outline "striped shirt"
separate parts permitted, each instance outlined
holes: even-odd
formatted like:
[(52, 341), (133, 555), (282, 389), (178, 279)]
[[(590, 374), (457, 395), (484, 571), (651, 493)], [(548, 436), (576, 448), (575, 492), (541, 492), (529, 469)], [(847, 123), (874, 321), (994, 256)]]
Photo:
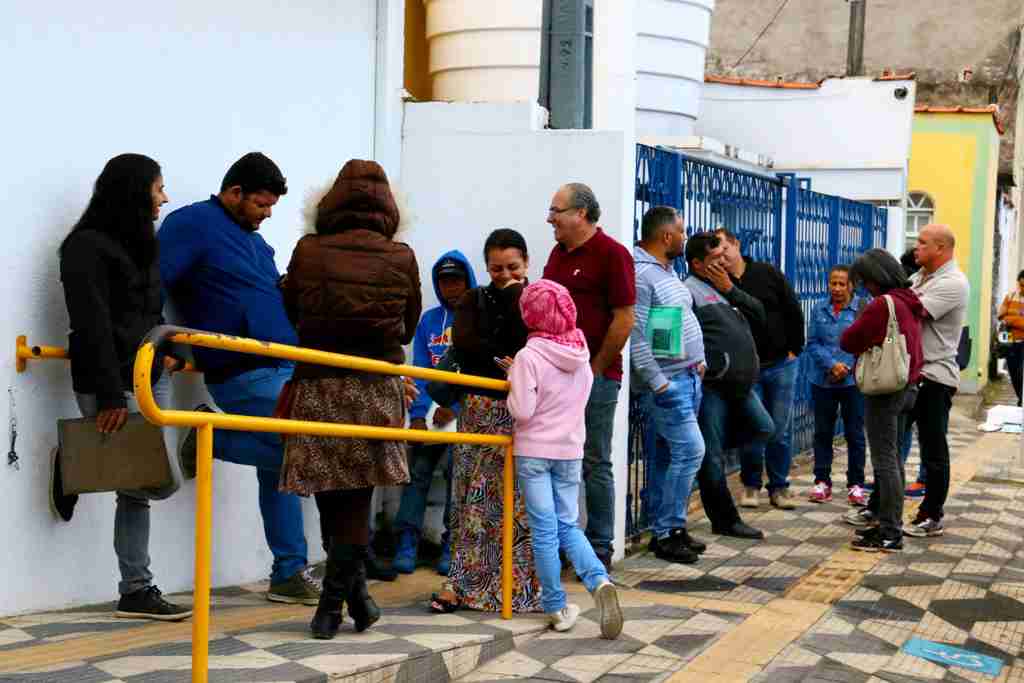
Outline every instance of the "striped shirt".
[[(635, 306), (635, 320), (630, 339), (631, 377), (631, 391), (638, 392), (659, 389), (677, 375), (704, 362), (705, 356), (702, 332), (694, 312), (692, 295), (679, 278), (670, 265), (664, 265), (638, 245), (634, 250), (637, 300)], [(682, 336), (683, 358), (660, 358), (655, 356), (647, 340), (647, 327), (652, 306), (678, 307), (682, 309)]]

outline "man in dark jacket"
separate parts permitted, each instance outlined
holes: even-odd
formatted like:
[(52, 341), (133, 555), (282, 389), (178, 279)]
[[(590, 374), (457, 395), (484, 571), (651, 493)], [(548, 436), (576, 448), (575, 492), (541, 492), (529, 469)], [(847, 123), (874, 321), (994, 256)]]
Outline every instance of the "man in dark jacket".
[(706, 232), (694, 235), (687, 241), (685, 253), (690, 273), (684, 283), (692, 294), (694, 307), (703, 335), (707, 368), (703, 380), (703, 395), (698, 420), (705, 443), (705, 456), (697, 476), (703, 507), (712, 524), (712, 533), (749, 539), (763, 539), (764, 533), (743, 523), (728, 488), (723, 458), (727, 443), (727, 425), (731, 422), (744, 425), (743, 433), (753, 440), (766, 440), (774, 431), (774, 423), (753, 390), (758, 377), (759, 362), (750, 324), (763, 325), (765, 320), (764, 305), (731, 281), (723, 262), (724, 247), (716, 235)]
[(756, 508), (762, 483), (762, 473), (767, 470), (767, 487), (772, 506), (791, 510), (795, 505), (790, 495), (788, 478), (792, 460), (790, 428), (799, 364), (798, 358), (805, 344), (805, 322), (800, 302), (784, 274), (770, 263), (756, 262), (741, 255), (739, 238), (728, 229), (720, 228), (715, 232), (723, 242), (725, 266), (738, 286), (756, 297), (764, 307), (765, 318), (763, 323), (752, 322), (752, 331), (761, 365), (760, 376), (754, 390), (771, 416), (776, 429), (766, 443), (754, 442), (747, 445), (741, 452), (741, 479), (745, 488), (740, 506)]
[[(166, 218), (158, 234), (161, 279), (186, 327), (292, 345), (297, 344), (296, 332), (288, 318), (278, 284), (280, 276), (274, 261), (274, 251), (258, 233), (262, 221), (269, 217), (279, 197), (287, 192), (286, 181), (277, 165), (262, 153), (248, 153), (233, 164), (225, 176), (219, 194), (176, 210)], [(259, 484), (259, 502), (267, 541), (274, 559), (267, 597), (270, 601), (318, 605), (320, 590), (306, 574), (307, 548), (299, 496), (278, 491), (283, 454), (282, 440), (278, 434), (218, 430), (215, 435), (214, 454), (217, 459), (255, 467)], [(246, 355), (196, 347), (193, 354), (212, 398), (225, 412), (263, 417), (271, 416), (284, 383), (292, 376), (293, 364), (264, 356)], [(182, 470), (187, 476), (195, 474), (195, 437), (192, 431), (182, 445)]]

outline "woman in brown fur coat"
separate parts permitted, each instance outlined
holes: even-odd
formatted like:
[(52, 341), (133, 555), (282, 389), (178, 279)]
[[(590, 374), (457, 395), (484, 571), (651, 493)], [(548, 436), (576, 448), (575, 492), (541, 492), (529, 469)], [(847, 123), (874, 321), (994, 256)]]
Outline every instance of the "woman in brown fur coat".
[[(401, 218), (383, 169), (373, 161), (353, 160), (346, 163), (334, 183), (316, 206), (314, 233), (304, 236), (296, 246), (282, 288), (289, 313), (296, 325), (301, 346), (397, 363), (405, 362), (402, 346), (411, 342), (421, 311), (419, 267), (411, 247), (393, 240)], [(329, 553), (321, 600), (310, 627), (315, 638), (333, 639), (342, 620), (341, 607), (346, 602), (357, 631), (365, 630), (379, 618), (380, 611), (367, 593), (365, 562), (369, 537), (369, 514), (374, 487), (404, 484), (410, 480), (403, 442), (288, 435), (280, 484), (283, 491), (315, 496)], [(401, 428), (406, 418), (402, 378), (301, 363), (295, 368), (290, 415), (292, 419)]]

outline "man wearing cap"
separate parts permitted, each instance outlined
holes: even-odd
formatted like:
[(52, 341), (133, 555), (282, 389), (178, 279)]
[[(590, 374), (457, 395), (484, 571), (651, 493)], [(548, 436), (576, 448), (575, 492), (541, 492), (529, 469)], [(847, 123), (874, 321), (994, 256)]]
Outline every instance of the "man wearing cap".
[[(391, 568), (400, 573), (412, 573), (416, 567), (418, 547), (423, 525), (428, 495), (437, 465), (443, 461), (446, 484), (446, 496), (441, 557), (436, 567), (439, 574), (447, 575), (450, 563), (449, 520), (451, 501), (451, 465), (446, 444), (416, 444), (411, 445), (409, 458), (411, 481), (403, 491), (399, 510), (393, 524), (399, 536), (396, 553)], [(442, 254), (432, 269), (432, 280), (439, 305), (425, 312), (418, 325), (413, 343), (413, 365), (430, 369), (436, 367), (451, 345), (451, 335), (455, 306), (462, 294), (476, 286), (476, 279), (467, 258), (458, 249)], [(427, 392), (425, 380), (415, 380), (420, 393), (410, 408), (410, 428), (423, 430), (453, 428), (457, 407), (435, 405)]]

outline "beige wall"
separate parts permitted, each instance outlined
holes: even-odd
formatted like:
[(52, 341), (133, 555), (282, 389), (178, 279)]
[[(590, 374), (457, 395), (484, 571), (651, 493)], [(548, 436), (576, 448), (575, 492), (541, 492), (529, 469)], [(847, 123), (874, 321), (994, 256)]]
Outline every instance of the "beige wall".
[[(1024, 22), (1021, 0), (871, 0), (867, 6), (864, 54), (866, 74), (879, 74), (885, 69), (918, 73), (918, 102), (932, 104), (988, 105), (1007, 71), (1019, 26)], [(849, 14), (848, 2), (813, 0), (791, 0), (768, 31), (734, 72), (732, 68), (780, 6), (778, 0), (717, 0), (706, 70), (711, 73), (774, 79), (780, 75), (789, 80), (813, 80), (845, 73)], [(999, 103), (1006, 111), (1009, 130), (1003, 141), (1001, 172), (1011, 172), (1014, 152), (1013, 132), (1018, 94), (1011, 69), (1010, 78), (1000, 93)], [(970, 84), (957, 83), (957, 74), (968, 65), (975, 72)]]

